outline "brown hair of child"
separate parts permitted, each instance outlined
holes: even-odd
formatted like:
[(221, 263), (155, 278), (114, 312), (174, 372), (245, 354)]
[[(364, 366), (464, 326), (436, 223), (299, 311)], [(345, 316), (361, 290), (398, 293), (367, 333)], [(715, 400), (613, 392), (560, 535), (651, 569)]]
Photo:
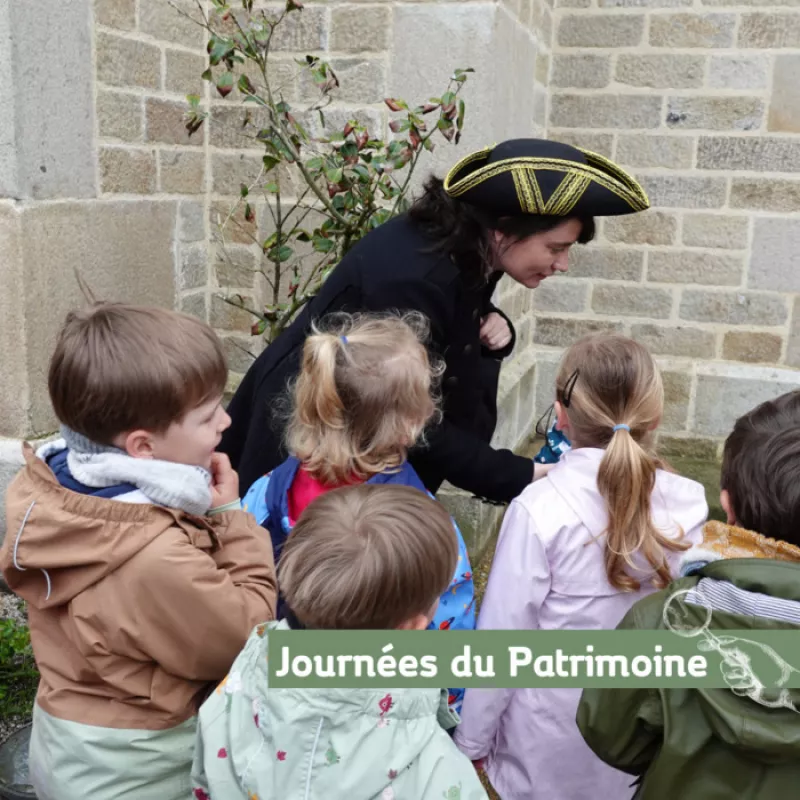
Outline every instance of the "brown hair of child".
[(160, 433), (193, 409), (224, 392), (227, 378), (227, 368), (220, 341), (208, 325), (195, 318), (170, 310), (117, 303), (98, 303), (87, 309), (68, 313), (49, 365), (48, 386), (52, 405), (60, 422), (97, 443), (109, 445), (121, 433), (141, 428)]
[(766, 401), (737, 419), (724, 445), (721, 475), (721, 489), (728, 493), (732, 514), (737, 525), (771, 538), (784, 541), (800, 546), (800, 391), (792, 391), (772, 400)]
[(305, 509), (284, 546), (279, 566), (279, 582), (288, 606), (304, 627), (318, 629), (396, 629), (417, 616), (432, 616), (437, 600), (450, 584), (458, 560), (458, 545), (452, 520), (442, 505), (418, 489), (406, 486), (361, 484), (331, 491), (317, 498)]
[(437, 413), (435, 390), (440, 369), (431, 364), (424, 343), (428, 330), (422, 315), (387, 316), (338, 314), (327, 319), (323, 325), (314, 327), (304, 346), (300, 372), (293, 388), (293, 409), (287, 431), (287, 446), (312, 476), (329, 486), (367, 478), (401, 466), (410, 447), (419, 439), (426, 425)]
[(683, 550), (689, 546), (678, 538), (668, 537), (653, 524), (651, 513), (651, 495), (655, 485), (657, 469), (665, 467), (654, 451), (654, 434), (663, 414), (664, 394), (660, 372), (652, 356), (644, 346), (624, 336), (599, 332), (582, 338), (568, 349), (562, 361), (556, 381), (557, 397), (568, 417), (573, 446), (603, 448), (605, 452), (600, 465), (597, 480), (598, 489), (605, 502), (608, 515), (608, 525), (605, 535), (605, 562), (608, 580), (615, 588), (626, 591), (639, 590), (641, 582), (628, 571), (636, 568), (633, 557), (638, 553), (654, 570), (653, 585), (665, 587), (672, 580), (665, 552)]

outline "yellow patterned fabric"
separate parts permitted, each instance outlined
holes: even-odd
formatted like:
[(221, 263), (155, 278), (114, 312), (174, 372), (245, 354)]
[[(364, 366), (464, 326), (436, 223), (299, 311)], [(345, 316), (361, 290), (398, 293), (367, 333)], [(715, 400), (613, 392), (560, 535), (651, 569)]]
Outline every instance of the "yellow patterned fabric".
[(723, 559), (756, 558), (800, 562), (800, 548), (783, 541), (775, 540), (751, 531), (716, 521), (709, 521), (703, 528), (703, 540), (699, 547), (717, 554)]

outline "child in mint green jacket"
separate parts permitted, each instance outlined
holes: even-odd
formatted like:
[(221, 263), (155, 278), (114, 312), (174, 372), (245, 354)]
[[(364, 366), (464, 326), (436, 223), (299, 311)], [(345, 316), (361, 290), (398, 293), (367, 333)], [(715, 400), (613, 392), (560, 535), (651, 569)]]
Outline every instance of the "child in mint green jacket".
[(270, 631), (277, 629), (426, 629), (436, 610), (439, 597), (451, 580), (459, 550), (451, 519), (442, 506), (423, 493), (406, 486), (365, 484), (335, 490), (316, 499), (303, 513), (283, 549), (278, 580), (287, 604), (286, 620), (257, 627), (227, 677), (201, 708), (192, 777), (195, 800), (406, 800), (487, 800), (486, 794), (469, 760), (458, 751), (447, 732), (459, 722), (456, 714), (448, 709), (447, 692), (433, 689), (269, 689), (267, 657)]

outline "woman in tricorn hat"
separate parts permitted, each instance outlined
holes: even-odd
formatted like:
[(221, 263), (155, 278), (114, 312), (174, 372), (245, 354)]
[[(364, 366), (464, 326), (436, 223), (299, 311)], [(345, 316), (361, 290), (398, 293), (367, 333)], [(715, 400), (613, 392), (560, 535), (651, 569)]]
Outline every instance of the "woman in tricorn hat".
[(489, 445), (496, 423), (496, 396), (500, 362), (513, 351), (516, 336), (510, 319), (490, 301), (503, 272), (531, 290), (554, 273), (567, 271), (569, 249), (576, 243), (587, 244), (594, 236), (594, 217), (627, 214), (645, 210), (650, 205), (641, 185), (614, 163), (601, 156), (565, 144), (537, 139), (518, 139), (478, 151), (457, 162), (443, 181), (432, 177), (409, 212), (378, 227), (356, 244), (336, 267), (319, 292), (284, 333), (263, 352), (248, 371), (228, 409), (233, 421), (221, 444), (240, 474), (242, 491), (284, 459), (281, 422), (274, 414), (275, 402), (298, 372), (301, 349), (312, 320), (334, 311), (361, 312), (416, 309), (431, 320), (431, 347), (445, 362), (442, 390), (443, 420), (427, 434), (425, 445), (412, 451), (409, 459), (428, 489), (435, 493), (444, 480), (489, 500), (507, 503), (537, 476), (532, 460)]

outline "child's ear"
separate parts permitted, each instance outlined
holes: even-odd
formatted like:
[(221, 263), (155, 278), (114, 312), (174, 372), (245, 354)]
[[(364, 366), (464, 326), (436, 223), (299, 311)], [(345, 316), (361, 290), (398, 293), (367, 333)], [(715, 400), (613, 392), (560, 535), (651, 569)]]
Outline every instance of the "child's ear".
[(418, 614), (397, 626), (397, 630), (426, 630), (430, 622), (430, 618), (424, 614)]
[(439, 599), (437, 599), (427, 614), (419, 614), (400, 624), (397, 629), (400, 630), (426, 630), (433, 619), (439, 606)]
[(554, 406), (554, 411), (556, 419), (556, 428), (562, 432), (568, 435), (569, 425), (569, 421), (566, 410), (559, 401), (555, 401)]
[(120, 435), (114, 443), (118, 448), (124, 450), (130, 457), (139, 458), (150, 459), (154, 458), (154, 448), (153, 437), (151, 433), (140, 429)]
[(726, 514), (728, 525), (737, 525), (729, 492), (723, 488), (720, 493), (720, 503)]

